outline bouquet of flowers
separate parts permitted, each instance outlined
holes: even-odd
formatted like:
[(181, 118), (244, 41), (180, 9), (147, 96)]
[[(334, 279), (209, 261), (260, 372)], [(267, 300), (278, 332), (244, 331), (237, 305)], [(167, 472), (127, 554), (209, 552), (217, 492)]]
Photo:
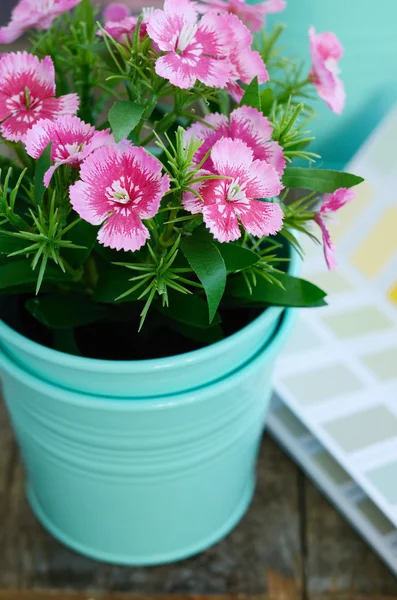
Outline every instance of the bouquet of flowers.
[(0, 28), (0, 43), (10, 44), (28, 30), (31, 36), (28, 51), (3, 53), (0, 58), (0, 133), (8, 153), (0, 158), (0, 293), (18, 300), (33, 333), (46, 340), (45, 327), (57, 333), (50, 342), (70, 352), (81, 352), (83, 348), (59, 332), (83, 331), (85, 337), (96, 336), (95, 348), (105, 330), (123, 345), (122, 358), (156, 356), (155, 341), (165, 335), (167, 355), (211, 343), (239, 329), (269, 306), (321, 306), (326, 294), (316, 286), (289, 273), (291, 255), (301, 252), (299, 240), (303, 234), (322, 242), (328, 268), (335, 266), (334, 248), (326, 226), (327, 217), (355, 197), (351, 188), (362, 181), (358, 176), (315, 168), (320, 157), (310, 151), (310, 120), (315, 116), (310, 104), (317, 93), (336, 114), (342, 111), (345, 99), (344, 88), (337, 71), (343, 48), (334, 34), (308, 31), (312, 62), (309, 68), (279, 53), (279, 40), (284, 28), (266, 29), (266, 15), (284, 9), (284, 0), (268, 0), (252, 7), (243, 0), (165, 0), (163, 8), (149, 8), (134, 16), (125, 4), (109, 4), (103, 12), (90, 0), (21, 0), (13, 11), (9, 25)]

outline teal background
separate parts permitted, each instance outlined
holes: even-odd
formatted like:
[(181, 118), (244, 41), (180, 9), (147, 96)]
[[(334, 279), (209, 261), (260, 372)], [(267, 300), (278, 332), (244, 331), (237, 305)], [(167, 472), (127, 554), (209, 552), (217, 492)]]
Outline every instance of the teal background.
[[(148, 565), (178, 560), (205, 549), (230, 531), (247, 509), (254, 490), (256, 456), (269, 403), (274, 359), (290, 334), (295, 314), (286, 310), (276, 334), (259, 353), (240, 369), (217, 382), (197, 389), (155, 398), (107, 398), (69, 391), (32, 375), (14, 361), (3, 348), (0, 352), (0, 373), (3, 383), (4, 395), (26, 468), (28, 497), (34, 511), (45, 527), (57, 538), (77, 551), (97, 559), (119, 564)], [(155, 380), (156, 374), (154, 367), (150, 375)]]
[(308, 39), (308, 30), (310, 25), (315, 26), (317, 32), (332, 31), (339, 37), (346, 53), (340, 63), (341, 77), (344, 82), (347, 94), (346, 106), (342, 116), (334, 115), (321, 100), (317, 100), (314, 107), (318, 113), (318, 118), (312, 121), (311, 125), (317, 139), (311, 148), (323, 156), (323, 164), (328, 167), (343, 168), (379, 122), (388, 112), (397, 100), (397, 0), (381, 0), (377, 3), (370, 0), (287, 0), (287, 7), (284, 12), (267, 17), (269, 25), (279, 22), (287, 24), (287, 28), (280, 40), (285, 52), (307, 60), (308, 71), (310, 63)]

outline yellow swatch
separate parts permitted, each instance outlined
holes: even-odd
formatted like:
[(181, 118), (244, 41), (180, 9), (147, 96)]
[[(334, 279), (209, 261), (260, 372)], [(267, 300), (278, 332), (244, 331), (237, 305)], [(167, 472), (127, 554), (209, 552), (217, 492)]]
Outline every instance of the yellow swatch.
[(397, 282), (391, 290), (390, 290), (388, 295), (390, 300), (395, 304), (397, 305)]
[(369, 278), (373, 278), (377, 276), (397, 251), (397, 207), (392, 207), (388, 208), (353, 254), (352, 259), (353, 265), (363, 274)]

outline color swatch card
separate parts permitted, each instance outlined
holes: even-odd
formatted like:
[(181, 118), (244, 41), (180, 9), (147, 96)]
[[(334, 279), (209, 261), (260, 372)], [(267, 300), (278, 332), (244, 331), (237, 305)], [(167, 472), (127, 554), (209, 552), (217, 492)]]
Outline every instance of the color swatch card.
[(350, 522), (397, 575), (397, 529), (354, 480), (322, 445), (316, 437), (307, 429), (290, 409), (275, 395), (272, 402), (272, 408), (267, 423), (270, 433), (283, 447)]
[(314, 282), (328, 292), (328, 306), (320, 309), (301, 310), (293, 337), (279, 360), (275, 390), (284, 403), (350, 479), (356, 482), (366, 499), (375, 505), (393, 529), (397, 526), (397, 154), (396, 150), (397, 128), (397, 108), (375, 132), (346, 169), (364, 177), (366, 181), (357, 188), (357, 199), (343, 207), (337, 215), (338, 223), (327, 222), (336, 248), (339, 266), (335, 271), (326, 271), (321, 250), (308, 238), (302, 240), (306, 256), (302, 276)]

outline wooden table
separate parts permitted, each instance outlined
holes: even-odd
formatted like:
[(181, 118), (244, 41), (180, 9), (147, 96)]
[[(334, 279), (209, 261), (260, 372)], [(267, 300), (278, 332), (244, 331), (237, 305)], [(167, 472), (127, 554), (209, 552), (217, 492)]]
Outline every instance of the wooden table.
[(333, 599), (397, 598), (397, 580), (370, 549), (314, 487), (296, 466), (268, 436), (264, 436), (259, 463), (259, 481), (254, 501), (246, 517), (228, 538), (199, 556), (173, 565), (150, 568), (128, 568), (105, 565), (80, 556), (65, 548), (46, 533), (34, 518), (24, 498), (22, 466), (4, 408), (0, 401), (0, 600), (144, 600), (160, 594), (164, 600), (219, 600), (227, 598), (238, 600), (279, 600), (325, 598)]

